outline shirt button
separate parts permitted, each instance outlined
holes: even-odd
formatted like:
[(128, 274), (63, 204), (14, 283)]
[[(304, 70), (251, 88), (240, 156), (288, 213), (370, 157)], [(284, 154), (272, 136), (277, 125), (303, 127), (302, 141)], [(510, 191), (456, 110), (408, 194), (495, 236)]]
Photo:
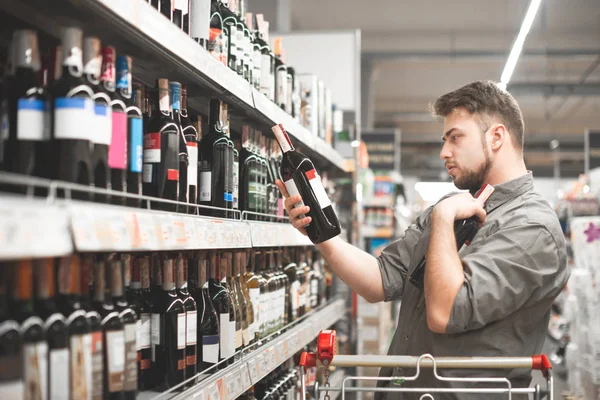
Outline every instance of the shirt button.
[(406, 342), (409, 338), (407, 335), (404, 335), (403, 338)]

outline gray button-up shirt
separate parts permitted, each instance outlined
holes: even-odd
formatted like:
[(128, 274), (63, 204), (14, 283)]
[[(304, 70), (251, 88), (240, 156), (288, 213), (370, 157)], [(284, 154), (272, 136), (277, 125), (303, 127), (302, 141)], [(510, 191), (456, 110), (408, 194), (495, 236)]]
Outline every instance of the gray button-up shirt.
[[(523, 176), (497, 186), (486, 204), (487, 219), (469, 246), (463, 247), (459, 253), (463, 265), (465, 280), (454, 302), (446, 334), (438, 334), (428, 330), (424, 293), (410, 282), (408, 278), (427, 250), (430, 235), (432, 207), (418, 217), (402, 239), (396, 241), (385, 248), (378, 259), (383, 281), (386, 301), (402, 299), (398, 325), (389, 350), (390, 355), (421, 355), (427, 353), (440, 357), (467, 356), (529, 356), (541, 353), (546, 334), (551, 304), (567, 282), (569, 274), (566, 264), (566, 247), (564, 237), (556, 215), (548, 203), (533, 188), (533, 175), (529, 172)], [(514, 370), (438, 370), (439, 374), (448, 377), (508, 377), (514, 387), (527, 387), (531, 379), (530, 371)], [(476, 387), (472, 384), (441, 382), (433, 376), (431, 369), (422, 370), (416, 382), (405, 382), (402, 387)], [(434, 394), (434, 399), (507, 399), (508, 395), (458, 394)], [(410, 376), (416, 374), (414, 369), (382, 368), (380, 376)], [(421, 394), (387, 393), (386, 399), (419, 399)], [(493, 387), (493, 384), (478, 384), (479, 387)]]

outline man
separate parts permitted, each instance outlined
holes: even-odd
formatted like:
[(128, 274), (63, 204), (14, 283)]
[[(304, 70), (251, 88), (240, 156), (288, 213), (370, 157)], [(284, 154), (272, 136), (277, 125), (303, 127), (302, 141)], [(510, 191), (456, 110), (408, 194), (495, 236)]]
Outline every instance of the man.
[[(523, 158), (524, 121), (515, 98), (491, 81), (478, 81), (442, 96), (433, 105), (433, 114), (444, 117), (443, 144), (440, 156), (458, 188), (471, 192), (448, 196), (419, 216), (402, 239), (391, 243), (377, 259), (336, 237), (317, 246), (334, 272), (360, 295), (370, 302), (389, 301), (402, 298), (399, 322), (389, 350), (392, 355), (475, 356), (530, 356), (540, 353), (545, 339), (551, 304), (568, 280), (565, 242), (557, 217), (548, 203), (533, 188), (533, 176), (526, 168)], [(439, 370), (440, 374), (450, 377), (508, 377), (513, 387), (528, 387), (531, 379), (531, 372), (518, 370)], [(453, 222), (473, 216), (478, 217), (482, 225), (470, 245), (457, 252)], [(282, 183), (277, 184), (286, 198), (285, 205), (293, 225), (302, 232), (310, 217), (297, 219), (308, 212), (308, 207), (294, 209), (293, 205), (300, 200), (298, 196), (289, 197)], [(442, 382), (433, 377), (431, 370), (421, 371), (419, 380), (405, 382), (401, 387), (475, 387), (475, 384)], [(423, 291), (413, 284), (408, 277), (425, 254), (426, 264)], [(483, 208), (472, 196), (485, 182), (496, 189)], [(507, 395), (457, 394), (436, 394), (435, 399), (507, 398)], [(412, 376), (415, 370), (382, 368), (380, 376)], [(418, 399), (420, 394), (389, 393), (387, 399)], [(490, 383), (478, 387), (491, 387)]]

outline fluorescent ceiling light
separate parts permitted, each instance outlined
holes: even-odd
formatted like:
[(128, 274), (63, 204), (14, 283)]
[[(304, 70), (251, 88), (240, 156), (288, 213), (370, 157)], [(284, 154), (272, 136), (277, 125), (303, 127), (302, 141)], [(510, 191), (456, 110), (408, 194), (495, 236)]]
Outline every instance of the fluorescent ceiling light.
[(524, 19), (517, 37), (514, 43), (501, 76), (501, 86), (505, 89), (511, 78), (522, 50), (526, 38), (530, 30), (536, 15), (538, 11), (542, 0), (531, 0), (530, 4)]

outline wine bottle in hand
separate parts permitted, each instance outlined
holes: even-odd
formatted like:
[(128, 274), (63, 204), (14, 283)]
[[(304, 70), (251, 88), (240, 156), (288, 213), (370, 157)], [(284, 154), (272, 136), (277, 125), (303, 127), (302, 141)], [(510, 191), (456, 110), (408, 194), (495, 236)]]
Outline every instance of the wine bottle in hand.
[(297, 207), (309, 206), (310, 210), (307, 216), (311, 218), (311, 222), (305, 228), (308, 236), (314, 244), (319, 244), (336, 236), (341, 233), (341, 227), (327, 194), (321, 183), (321, 179), (312, 162), (307, 156), (294, 149), (292, 142), (281, 123), (271, 128), (283, 152), (283, 157), (280, 168), (282, 177), (287, 190), (290, 195), (301, 195), (302, 201), (294, 205)]

